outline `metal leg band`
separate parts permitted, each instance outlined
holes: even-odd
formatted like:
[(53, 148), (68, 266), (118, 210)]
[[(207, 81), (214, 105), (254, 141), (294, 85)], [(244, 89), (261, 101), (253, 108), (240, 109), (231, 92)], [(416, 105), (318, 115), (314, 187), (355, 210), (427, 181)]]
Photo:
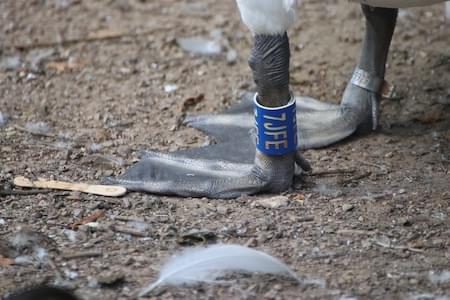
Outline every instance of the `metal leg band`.
[(395, 97), (395, 87), (387, 82), (383, 79), (379, 78), (374, 75), (367, 72), (357, 67), (354, 72), (351, 81), (352, 84), (359, 87), (369, 91), (380, 95), (384, 98), (391, 99)]

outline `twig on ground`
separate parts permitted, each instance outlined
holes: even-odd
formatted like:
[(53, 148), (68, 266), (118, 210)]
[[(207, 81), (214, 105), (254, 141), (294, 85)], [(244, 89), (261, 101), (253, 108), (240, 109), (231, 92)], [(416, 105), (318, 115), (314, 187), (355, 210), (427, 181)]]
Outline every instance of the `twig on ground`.
[(295, 219), (295, 222), (300, 223), (309, 222), (313, 222), (315, 220), (314, 216), (303, 216), (305, 217), (301, 217), (297, 219)]
[(392, 196), (392, 193), (381, 193), (377, 194), (367, 195), (360, 198), (362, 200), (374, 201), (382, 199), (387, 197)]
[(352, 182), (360, 180), (370, 176), (373, 173), (371, 172), (368, 172), (361, 174), (350, 177), (350, 178), (338, 180), (340, 181), (338, 182), (342, 185), (348, 184)]
[(28, 129), (27, 128), (16, 125), (15, 124), (14, 128), (20, 131), (32, 134), (32, 135), (48, 137), (54, 138), (57, 136), (55, 135), (50, 133), (46, 133), (32, 130)]
[(104, 215), (104, 211), (99, 209), (96, 210), (82, 219), (78, 221), (69, 226), (73, 229), (75, 229), (81, 225), (84, 225), (95, 221)]
[(397, 250), (407, 250), (413, 252), (419, 253), (423, 253), (424, 251), (425, 250), (403, 246), (396, 246), (389, 243), (387, 243), (377, 240), (373, 240), (374, 244), (384, 248), (392, 249)]
[(49, 193), (52, 191), (48, 189), (32, 189), (30, 190), (0, 190), (0, 197), (3, 196), (24, 196), (29, 195), (44, 194)]
[(111, 230), (118, 233), (120, 233), (127, 234), (138, 237), (147, 237), (149, 236), (147, 232), (137, 230), (127, 227), (115, 225), (111, 226)]
[(386, 171), (389, 169), (386, 166), (373, 163), (365, 161), (355, 160), (359, 163), (369, 166), (375, 167), (381, 170)]
[(114, 219), (119, 221), (128, 222), (140, 222), (145, 223), (145, 220), (141, 218), (134, 217), (120, 216), (115, 216)]
[(67, 260), (74, 259), (82, 258), (86, 258), (99, 257), (103, 255), (102, 252), (98, 251), (87, 251), (85, 252), (78, 252), (66, 254), (65, 253), (62, 257)]
[(372, 236), (376, 234), (376, 232), (374, 231), (359, 230), (351, 229), (341, 229), (337, 231), (338, 236), (339, 235), (365, 235)]
[(0, 256), (0, 266), (4, 266), (3, 267), (12, 265), (14, 264), (14, 260), (10, 258), (2, 256), (1, 254)]
[(320, 170), (311, 172), (310, 174), (306, 173), (307, 174), (310, 176), (318, 176), (331, 175), (348, 174), (352, 174), (356, 172), (356, 170), (354, 169), (332, 169), (328, 170)]

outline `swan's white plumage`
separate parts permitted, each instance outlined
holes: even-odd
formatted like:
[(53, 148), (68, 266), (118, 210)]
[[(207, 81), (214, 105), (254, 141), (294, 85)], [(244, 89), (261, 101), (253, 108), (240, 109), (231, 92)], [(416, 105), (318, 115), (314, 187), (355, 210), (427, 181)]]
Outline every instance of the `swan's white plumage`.
[(297, 0), (236, 0), (242, 17), (243, 21), (252, 32), (254, 34), (283, 34), (295, 20), (295, 11)]

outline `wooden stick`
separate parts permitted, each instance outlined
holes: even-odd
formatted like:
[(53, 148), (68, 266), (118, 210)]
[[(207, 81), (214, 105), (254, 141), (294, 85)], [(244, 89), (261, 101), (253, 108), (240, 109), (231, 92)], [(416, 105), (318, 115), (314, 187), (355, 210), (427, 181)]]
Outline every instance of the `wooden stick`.
[(80, 183), (74, 183), (59, 181), (41, 179), (40, 177), (36, 182), (22, 176), (17, 176), (19, 177), (14, 178), (14, 185), (21, 187), (36, 188), (53, 189), (62, 190), (77, 191), (85, 193), (98, 195), (110, 197), (119, 197), (125, 195), (127, 191), (125, 187), (118, 186), (100, 185), (96, 185)]

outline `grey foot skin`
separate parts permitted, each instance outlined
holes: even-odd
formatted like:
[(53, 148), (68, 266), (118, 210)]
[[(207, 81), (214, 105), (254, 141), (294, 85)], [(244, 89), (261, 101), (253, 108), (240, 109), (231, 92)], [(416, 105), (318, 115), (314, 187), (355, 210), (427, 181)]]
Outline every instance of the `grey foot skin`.
[[(362, 10), (365, 16), (366, 22), (366, 30), (361, 53), (357, 68), (362, 69), (373, 77), (384, 81), (385, 73), (385, 69), (390, 47), (396, 24), (398, 9), (384, 8), (376, 8), (366, 5), (362, 5)], [(361, 133), (366, 133), (376, 129), (378, 125), (378, 104), (381, 97), (380, 90), (376, 91), (366, 89), (356, 86), (350, 82), (347, 87), (344, 93), (341, 105), (344, 110), (350, 110), (355, 123), (357, 124), (357, 130)]]
[[(232, 198), (266, 192), (271, 193), (280, 193), (290, 188), (297, 170), (310, 170), (309, 164), (297, 152), (276, 156), (270, 156), (257, 151), (249, 129), (254, 125), (254, 117), (251, 109), (251, 113), (243, 115), (244, 120), (238, 120), (244, 125), (237, 128), (231, 123), (227, 126), (197, 126), (217, 138), (218, 144), (208, 147), (166, 154), (155, 152), (145, 152), (142, 160), (118, 177), (106, 179), (106, 183), (123, 185), (130, 190), (169, 195), (218, 198)], [(286, 33), (281, 35), (259, 35), (255, 36), (254, 44), (249, 61), (258, 91), (258, 102), (262, 105), (268, 107), (277, 107), (286, 105), (291, 99), (291, 94), (289, 88), (289, 62), (290, 58), (289, 41)], [(229, 116), (241, 112), (241, 108), (231, 109)], [(202, 119), (207, 123), (210, 118), (206, 117)], [(224, 122), (230, 122), (226, 115)], [(245, 109), (250, 107), (243, 105)]]
[[(166, 154), (150, 151), (144, 153), (142, 159), (120, 176), (106, 179), (106, 183), (123, 185), (130, 190), (169, 195), (218, 198), (232, 198), (265, 192), (270, 193), (277, 193), (287, 190), (291, 185), (295, 174), (299, 174), (301, 170), (307, 170), (311, 168), (298, 152), (282, 156), (269, 156), (256, 151), (253, 134), (254, 127), (252, 94), (247, 94), (241, 103), (220, 114), (192, 116), (187, 117), (186, 124), (199, 129), (215, 139), (217, 144), (206, 147), (174, 152)], [(330, 104), (305, 97), (297, 97), (298, 150), (323, 147), (338, 142), (358, 131), (366, 132), (376, 127), (377, 105), (379, 94), (349, 83), (344, 93), (341, 105)], [(289, 85), (289, 44), (287, 35), (277, 36), (255, 36), (255, 44), (249, 61), (256, 82), (260, 103), (265, 106), (276, 107), (287, 104), (290, 96)], [(366, 17), (366, 32), (361, 56), (358, 67), (378, 78), (384, 78), (386, 60), (395, 25), (397, 10), (376, 8), (363, 5), (363, 11)]]

